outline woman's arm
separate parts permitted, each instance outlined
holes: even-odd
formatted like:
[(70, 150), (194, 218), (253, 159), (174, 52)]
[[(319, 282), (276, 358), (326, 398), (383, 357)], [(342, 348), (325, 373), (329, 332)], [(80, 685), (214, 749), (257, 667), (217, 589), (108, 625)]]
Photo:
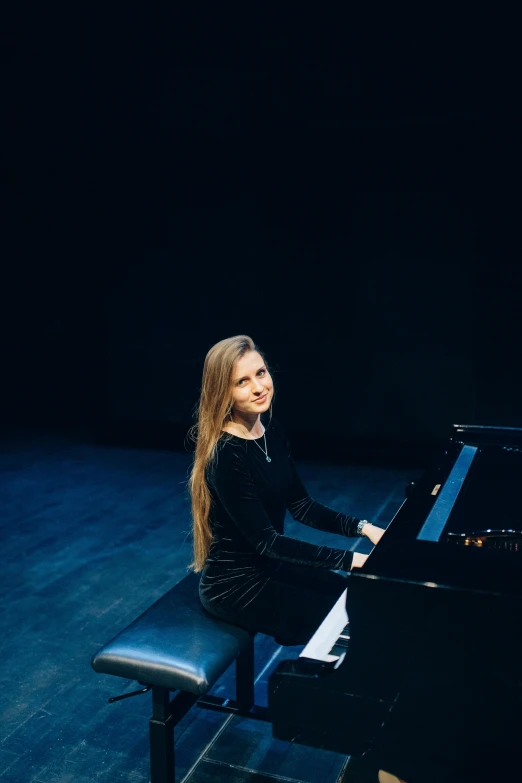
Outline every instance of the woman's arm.
[(288, 438), (283, 427), (276, 418), (271, 421), (286, 452), (291, 473), (291, 480), (286, 499), (286, 506), (295, 520), (317, 529), (349, 537), (357, 537), (357, 526), (360, 522), (359, 518), (337, 512), (312, 499), (301, 481), (292, 457)]
[(356, 517), (343, 514), (332, 509), (312, 499), (301, 481), (291, 455), (289, 441), (279, 421), (274, 424), (285, 445), (288, 454), (288, 458), (292, 473), (292, 481), (287, 498), (287, 507), (294, 519), (314, 528), (341, 535), (351, 537), (366, 536), (374, 545), (378, 543), (384, 532), (382, 528), (377, 527), (365, 520), (358, 530), (359, 523), (364, 521)]
[(384, 529), (376, 526), (369, 522), (366, 522), (361, 529), (361, 535), (368, 537), (371, 542), (375, 545), (379, 542), (381, 538), (385, 531)]
[(332, 509), (312, 499), (303, 485), (291, 456), (289, 454), (289, 462), (292, 472), (292, 480), (287, 499), (287, 507), (294, 519), (314, 528), (328, 532), (356, 538), (358, 525), (361, 520), (356, 517), (343, 514)]
[(274, 528), (258, 496), (257, 491), (244, 457), (240, 450), (230, 448), (220, 454), (217, 469), (213, 471), (211, 482), (223, 506), (242, 534), (260, 555), (309, 566), (334, 570), (350, 570), (354, 554), (347, 550), (316, 545), (280, 534)]

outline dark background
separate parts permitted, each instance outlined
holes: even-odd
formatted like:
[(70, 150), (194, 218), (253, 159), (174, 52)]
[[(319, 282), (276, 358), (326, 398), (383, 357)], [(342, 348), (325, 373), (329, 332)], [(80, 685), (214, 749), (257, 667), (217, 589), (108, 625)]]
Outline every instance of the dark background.
[(240, 10), (209, 4), (163, 10), (130, 4), (122, 11), (65, 6), (10, 7), (2, 27), (5, 123), (2, 150), (2, 252), (1, 321), (4, 399), (0, 416), (3, 431), (42, 429), (81, 431), (105, 440), (180, 447), (193, 419), (205, 353), (220, 338), (248, 333), (265, 352), (277, 384), (276, 414), (283, 420), (299, 452), (317, 456), (422, 460), (445, 439), (453, 422), (522, 426), (522, 374), (520, 356), (520, 67), (514, 21), (504, 18), (423, 12), (417, 18), (324, 9), (268, 8), (257, 2)]

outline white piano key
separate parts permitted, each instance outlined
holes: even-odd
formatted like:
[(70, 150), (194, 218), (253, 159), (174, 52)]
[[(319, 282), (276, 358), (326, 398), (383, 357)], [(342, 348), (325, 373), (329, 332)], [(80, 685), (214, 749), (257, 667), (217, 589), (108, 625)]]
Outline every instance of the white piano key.
[(335, 661), (340, 656), (330, 655), (330, 651), (343, 631), (348, 622), (348, 618), (346, 610), (346, 604), (347, 590), (345, 590), (339, 598), (299, 656), (327, 662)]

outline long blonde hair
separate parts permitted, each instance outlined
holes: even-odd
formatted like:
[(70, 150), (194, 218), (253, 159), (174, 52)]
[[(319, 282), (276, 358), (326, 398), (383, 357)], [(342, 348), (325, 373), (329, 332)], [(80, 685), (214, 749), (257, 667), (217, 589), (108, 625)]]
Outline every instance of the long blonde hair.
[[(223, 435), (223, 426), (232, 419), (233, 398), (232, 393), (232, 375), (235, 363), (250, 351), (258, 351), (267, 365), (264, 356), (248, 335), (237, 335), (220, 341), (209, 350), (204, 362), (201, 391), (196, 414), (196, 423), (190, 428), (188, 436), (195, 444), (195, 452), (193, 464), (188, 483), (190, 493), (193, 524), (193, 539), (194, 559), (190, 566), (196, 572), (201, 571), (206, 561), (212, 540), (209, 518), (211, 503), (211, 496), (205, 475), (207, 466), (215, 457), (217, 443)], [(272, 414), (272, 403), (270, 409), (270, 419)]]

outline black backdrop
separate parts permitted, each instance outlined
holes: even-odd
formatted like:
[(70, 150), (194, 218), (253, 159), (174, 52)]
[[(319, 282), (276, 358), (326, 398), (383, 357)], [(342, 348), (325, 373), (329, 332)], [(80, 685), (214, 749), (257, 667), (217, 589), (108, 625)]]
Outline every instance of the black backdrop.
[(454, 421), (521, 426), (519, 213), (520, 155), (519, 64), (513, 24), (489, 18), (364, 18), (362, 12), (270, 10), (253, 3), (240, 14), (211, 4), (162, 11), (131, 4), (123, 11), (64, 8), (12, 9), (4, 27), (7, 132), (3, 148), (3, 240), (2, 330), (6, 396), (1, 417), (4, 429), (34, 427), (81, 428), (107, 436), (180, 445), (193, 416), (205, 353), (215, 341), (237, 333), (249, 333), (267, 355), (277, 383), (276, 409), (301, 449), (314, 453), (415, 454), (442, 441)]

